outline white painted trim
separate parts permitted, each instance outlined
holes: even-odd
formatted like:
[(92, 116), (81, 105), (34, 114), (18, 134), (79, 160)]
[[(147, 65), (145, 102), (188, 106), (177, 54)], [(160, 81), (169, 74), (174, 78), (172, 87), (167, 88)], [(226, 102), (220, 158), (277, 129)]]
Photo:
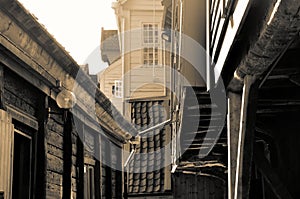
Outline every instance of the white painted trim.
[(227, 119), (227, 142), (228, 150), (227, 148), (228, 152), (228, 199), (233, 199), (232, 196), (231, 178), (232, 171), (231, 168), (231, 152), (230, 148), (231, 144), (230, 127), (230, 111), (231, 113), (230, 104), (230, 99), (229, 97), (227, 101), (228, 105), (227, 103), (228, 108)]
[(206, 80), (207, 90), (210, 90), (211, 86), (211, 67), (210, 46), (210, 22), (209, 18), (210, 14), (209, 10), (210, 6), (209, 1), (206, 1), (206, 34)]
[(229, 24), (227, 28), (222, 47), (217, 61), (215, 67), (214, 72), (215, 78), (215, 82), (217, 82), (220, 76), (225, 62), (229, 52), (232, 46), (233, 42), (245, 16), (246, 16), (248, 8), (250, 7), (250, 0), (239, 0), (232, 16), (232, 20), (234, 21), (234, 25), (233, 27)]

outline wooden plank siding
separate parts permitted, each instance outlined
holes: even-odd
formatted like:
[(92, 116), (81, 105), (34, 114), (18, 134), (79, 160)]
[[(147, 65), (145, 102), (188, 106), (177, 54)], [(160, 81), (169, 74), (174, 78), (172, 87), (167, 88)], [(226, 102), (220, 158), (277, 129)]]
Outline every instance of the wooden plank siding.
[(119, 59), (113, 63), (107, 68), (105, 70), (98, 74), (100, 82), (100, 89), (112, 102), (121, 113), (122, 111), (123, 106), (122, 102), (122, 98), (117, 98), (113, 95), (112, 90), (112, 88), (115, 84), (115, 80), (122, 80), (122, 66), (121, 59)]
[(131, 92), (130, 98), (141, 98), (150, 97), (161, 96), (165, 96), (165, 78), (164, 67), (161, 67), (155, 66), (155, 70), (151, 67), (142, 67), (132, 68), (130, 72), (131, 79), (130, 86), (130, 94)]
[(162, 10), (161, 1), (153, 0), (127, 0), (125, 4), (124, 3), (124, 7), (125, 9), (138, 10), (145, 11), (152, 10), (154, 6), (157, 10)]
[(14, 128), (10, 114), (3, 110), (0, 110), (0, 191), (4, 191), (4, 199), (10, 199), (12, 196), (12, 172), (13, 158)]
[(208, 176), (204, 176), (192, 174), (176, 173), (173, 177), (174, 182), (173, 187), (174, 194), (173, 192), (173, 194), (174, 198), (179, 199), (187, 199), (185, 198), (192, 199), (222, 199), (226, 198), (226, 182), (217, 178), (212, 177)]
[[(46, 198), (59, 198), (63, 197), (64, 165), (64, 133), (63, 120), (62, 116), (58, 115), (50, 115), (47, 121), (45, 126), (46, 130), (45, 137), (44, 137), (46, 145), (45, 148), (47, 165), (46, 163), (46, 176), (47, 174), (46, 183)], [(52, 107), (52, 111), (59, 112), (60, 110), (56, 107), (55, 107), (53, 102), (48, 104)]]
[[(136, 4), (139, 5), (139, 10), (136, 6), (130, 7), (130, 45), (129, 56), (126, 56), (129, 58), (129, 62), (128, 66), (125, 66), (125, 78), (129, 78), (129, 84), (126, 88), (128, 89), (128, 96), (125, 96), (129, 99), (137, 99), (157, 96), (165, 96), (164, 70), (161, 66), (162, 62), (162, 45), (161, 40), (159, 35), (159, 42), (148, 46), (143, 43), (143, 24), (151, 24), (153, 23), (158, 25), (159, 33), (160, 34), (162, 19), (163, 14), (161, 5), (157, 5), (157, 1), (140, 1)], [(158, 48), (158, 66), (144, 66), (143, 59), (143, 48), (146, 47), (154, 47), (154, 46)], [(155, 81), (163, 84), (161, 86), (156, 86)], [(143, 88), (147, 84), (147, 89)], [(155, 3), (155, 6), (152, 4)]]
[[(16, 198), (46, 198), (50, 199), (65, 198), (84, 198), (84, 147), (79, 136), (82, 135), (82, 126), (90, 126), (98, 137), (101, 133), (100, 128), (105, 126), (106, 130), (105, 135), (109, 136), (109, 142), (115, 142), (120, 148), (125, 139), (118, 138), (118, 131), (123, 133), (128, 132), (132, 133), (136, 129), (125, 130), (129, 124), (119, 113), (115, 112), (115, 108), (104, 95), (96, 87), (85, 73), (79, 74), (79, 81), (77, 78), (79, 66), (64, 49), (28, 11), (17, 1), (0, 0), (0, 118), (0, 194), (4, 193), (5, 199)], [(58, 107), (55, 99), (58, 93), (65, 89), (72, 90), (75, 79), (78, 86), (76, 109), (66, 110)], [(95, 181), (97, 181), (95, 193), (95, 198), (100, 198), (100, 184), (101, 178), (99, 161), (95, 161)], [(115, 195), (122, 193), (119, 189), (112, 190)], [(79, 127), (72, 122), (74, 118), (78, 119)], [(57, 86), (59, 80), (62, 86)], [(115, 164), (121, 165), (120, 161)], [(109, 153), (106, 148), (104, 152)]]

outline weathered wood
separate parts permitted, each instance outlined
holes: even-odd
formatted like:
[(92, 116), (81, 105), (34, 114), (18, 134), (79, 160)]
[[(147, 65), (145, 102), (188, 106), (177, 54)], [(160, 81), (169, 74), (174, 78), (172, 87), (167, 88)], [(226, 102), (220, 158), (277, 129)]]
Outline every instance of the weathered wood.
[(228, 116), (227, 120), (228, 124), (227, 126), (227, 130), (228, 140), (227, 138), (229, 148), (228, 151), (228, 184), (229, 188), (228, 193), (228, 199), (232, 199), (234, 195), (235, 175), (236, 166), (237, 148), (239, 129), (240, 118), (241, 102), (241, 95), (242, 94), (238, 93), (229, 92), (228, 95), (229, 102), (228, 109)]
[(255, 80), (254, 77), (248, 77), (244, 80), (245, 84), (243, 94), (243, 99), (240, 93), (236, 93), (229, 91), (228, 96), (229, 100), (228, 103), (228, 145), (230, 148), (228, 151), (228, 169), (228, 186), (229, 198), (247, 198), (249, 193), (249, 188), (251, 168), (252, 151), (253, 135), (252, 128), (253, 130), (255, 111), (255, 100), (256, 96), (251, 89), (252, 84)]
[(48, 143), (47, 146), (47, 153), (48, 153), (62, 159), (63, 157), (63, 150), (53, 145)]
[(198, 172), (191, 172), (185, 171), (187, 172), (177, 173), (173, 176), (174, 181), (173, 186), (173, 197), (177, 199), (187, 199), (185, 198), (197, 199), (224, 198), (225, 193), (225, 183), (222, 179), (213, 177), (214, 176), (206, 175), (199, 175), (195, 174)]
[(268, 70), (271, 65), (275, 62), (276, 58), (280, 56), (280, 54), (289, 44), (292, 39), (299, 34), (300, 26), (299, 27), (300, 22), (299, 17), (293, 17), (298, 16), (300, 4), (299, 0), (286, 0), (284, 1), (278, 1), (278, 6), (276, 10), (275, 10), (274, 6), (270, 6), (269, 11), (274, 12), (273, 18), (271, 18), (267, 25), (263, 26), (264, 28), (260, 31), (258, 39), (254, 43), (248, 51), (247, 57), (246, 55), (237, 69), (237, 71), (246, 75), (261, 75)]
[(6, 105), (6, 107), (7, 111), (11, 114), (12, 118), (18, 121), (31, 127), (36, 130), (38, 130), (38, 123), (37, 118), (33, 117), (34, 116), (29, 115), (13, 106)]
[(62, 175), (58, 173), (50, 171), (48, 172), (47, 173), (47, 179), (50, 181), (48, 182), (56, 185), (61, 186), (62, 186)]
[[(109, 102), (105, 104), (100, 101), (104, 100), (108, 100), (96, 87), (87, 75), (83, 73), (78, 75), (79, 66), (73, 61), (63, 49), (59, 48), (60, 47), (38, 23), (24, 13), (21, 7), (14, 2), (7, 2), (3, 4), (4, 13), (9, 13), (15, 17), (11, 20), (4, 14), (0, 12), (1, 16), (6, 21), (12, 21), (13, 24), (7, 32), (6, 30), (5, 37), (0, 34), (0, 42), (6, 49), (14, 54), (16, 59), (17, 57), (24, 62), (19, 63), (11, 59), (7, 59), (7, 56), (0, 55), (0, 61), (9, 67), (21, 76), (41, 90), (55, 99), (55, 92), (50, 93), (50, 88), (55, 86), (55, 80), (64, 80), (65, 75), (69, 74), (73, 77), (70, 80), (71, 82), (78, 81), (79, 85), (79, 93), (83, 93), (83, 97), (79, 97), (77, 105), (86, 113), (91, 113), (89, 106), (90, 103), (85, 100), (86, 96), (92, 97), (95, 102), (99, 104), (103, 112), (108, 112), (108, 115), (102, 116), (96, 111), (99, 121), (104, 124), (110, 122), (110, 126), (115, 128), (106, 128), (122, 135), (122, 142), (127, 131), (136, 133), (135, 129), (117, 112), (113, 115), (111, 113), (113, 105)], [(20, 26), (21, 22), (29, 23), (31, 28), (23, 30)], [(14, 32), (22, 32), (22, 39), (15, 37)], [(5, 10), (4, 7), (10, 6), (16, 8), (13, 10)], [(37, 37), (31, 38), (26, 31), (34, 35), (39, 34)], [(29, 42), (24, 42), (24, 39), (28, 39)], [(29, 46), (30, 46), (31, 51), (27, 52)], [(41, 39), (36, 42), (35, 38)], [(16, 44), (22, 44), (21, 46), (17, 46)], [(4, 28), (5, 27), (0, 26), (0, 29)], [(23, 71), (25, 67), (27, 71)], [(31, 45), (27, 44), (30, 42)]]
[(5, 111), (4, 110), (0, 110), (0, 191), (4, 191), (4, 199), (10, 199), (12, 196), (12, 183), (13, 181), (12, 176), (13, 160), (14, 138), (14, 128), (11, 120), (12, 120), (10, 115)]
[(64, 150), (63, 157), (63, 198), (69, 198), (71, 197), (72, 183), (72, 129), (74, 128), (73, 124), (73, 120), (71, 112), (67, 112), (67, 117), (64, 125), (63, 138), (63, 152)]
[(278, 199), (292, 199), (292, 197), (289, 192), (281, 181), (278, 175), (273, 169), (269, 162), (264, 155), (264, 153), (255, 149), (254, 150), (254, 161), (257, 167), (261, 173), (264, 177), (264, 178), (271, 188)]
[(258, 85), (254, 83), (256, 79), (254, 76), (246, 76), (244, 82), (241, 111), (240, 116), (239, 138), (238, 142), (237, 161), (235, 185), (235, 189), (234, 198), (237, 199), (243, 198), (248, 199), (249, 197), (250, 186), (251, 174), (252, 162), (253, 150), (254, 130), (256, 110), (257, 92), (257, 87)]
[[(266, 75), (264, 77), (259, 86), (259, 88), (261, 88), (267, 79), (274, 79), (281, 78), (285, 78), (287, 77), (283, 75), (271, 76), (270, 75), (274, 69), (278, 64), (278, 63), (281, 59), (288, 49), (294, 42), (295, 40), (298, 36), (297, 34), (293, 39), (289, 41), (288, 45), (285, 46), (285, 47), (279, 54), (276, 58), (275, 61), (272, 66), (268, 71)], [(288, 75), (287, 78), (289, 78)]]
[(48, 130), (46, 138), (47, 139), (47, 143), (52, 145), (56, 147), (61, 149), (62, 151), (63, 147), (63, 136), (57, 132), (53, 132), (55, 131)]
[[(52, 171), (62, 174), (64, 173), (63, 166), (63, 159), (57, 157), (48, 153), (47, 154), (47, 172), (50, 171)], [(48, 182), (48, 179), (47, 180)]]
[(51, 183), (47, 183), (46, 186), (47, 190), (46, 197), (48, 199), (53, 199), (62, 198), (62, 191), (60, 186), (58, 185), (53, 184)]
[(4, 91), (4, 69), (3, 65), (0, 64), (0, 109), (6, 110), (4, 99), (4, 95), (3, 97)]

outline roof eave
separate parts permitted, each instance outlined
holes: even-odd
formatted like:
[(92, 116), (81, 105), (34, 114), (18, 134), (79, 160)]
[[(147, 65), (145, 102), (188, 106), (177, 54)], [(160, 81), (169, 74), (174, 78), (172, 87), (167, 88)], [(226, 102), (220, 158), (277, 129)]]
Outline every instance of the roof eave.
[(279, 55), (295, 37), (295, 36), (299, 36), (300, 24), (300, 1), (296, 0), (286, 0), (284, 1), (278, 0), (276, 5), (273, 7), (271, 12), (272, 14), (268, 20), (266, 20), (266, 24), (260, 33), (260, 35), (258, 38), (250, 48), (247, 54), (241, 62), (235, 71), (235, 75), (228, 85), (228, 89), (237, 92), (241, 91), (243, 84), (243, 79), (246, 75), (250, 75), (259, 77), (262, 76), (264, 72), (266, 72), (274, 61)]

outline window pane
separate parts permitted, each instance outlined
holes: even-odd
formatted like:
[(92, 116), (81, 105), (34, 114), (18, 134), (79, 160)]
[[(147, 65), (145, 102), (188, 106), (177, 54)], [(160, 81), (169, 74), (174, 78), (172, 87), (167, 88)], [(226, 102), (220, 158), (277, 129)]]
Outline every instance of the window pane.
[(143, 27), (143, 40), (145, 44), (151, 44), (158, 43), (158, 25), (156, 24), (144, 24)]

